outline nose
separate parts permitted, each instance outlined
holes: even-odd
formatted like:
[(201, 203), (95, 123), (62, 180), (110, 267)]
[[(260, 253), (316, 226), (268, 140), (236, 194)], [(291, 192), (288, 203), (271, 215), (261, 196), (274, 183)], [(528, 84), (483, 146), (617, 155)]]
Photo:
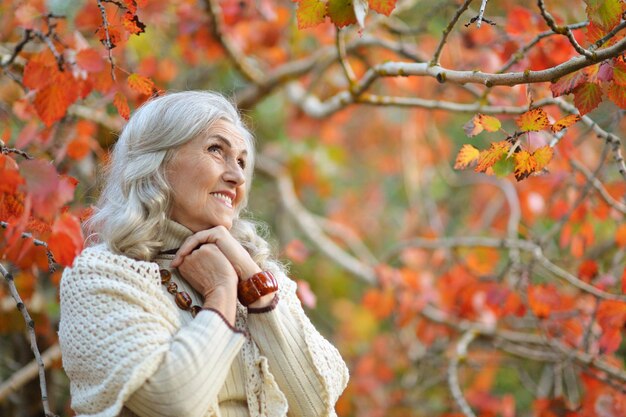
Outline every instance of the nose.
[(245, 176), (243, 170), (236, 161), (228, 164), (227, 165), (226, 169), (223, 174), (223, 179), (227, 182), (235, 186), (239, 186), (245, 183)]

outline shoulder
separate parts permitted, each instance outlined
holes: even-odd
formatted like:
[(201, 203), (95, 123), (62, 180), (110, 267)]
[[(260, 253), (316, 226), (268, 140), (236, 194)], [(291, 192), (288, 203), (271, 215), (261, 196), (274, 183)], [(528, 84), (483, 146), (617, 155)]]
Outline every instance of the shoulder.
[(119, 254), (114, 253), (104, 244), (98, 244), (84, 249), (75, 259), (71, 267), (66, 268), (63, 273), (61, 284), (63, 286), (78, 280), (84, 280), (88, 278), (97, 278), (103, 280), (126, 282), (142, 285), (160, 284), (159, 271), (159, 267), (156, 263), (138, 260)]

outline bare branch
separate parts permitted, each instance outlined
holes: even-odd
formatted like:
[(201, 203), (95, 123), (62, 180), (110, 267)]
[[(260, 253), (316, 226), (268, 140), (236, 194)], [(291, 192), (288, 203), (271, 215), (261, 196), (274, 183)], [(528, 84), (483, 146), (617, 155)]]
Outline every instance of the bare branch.
[[(27, 383), (38, 375), (39, 368), (39, 364), (35, 358), (34, 360), (29, 363), (0, 384), (0, 403), (2, 403), (10, 394), (18, 391)], [(41, 354), (41, 357), (44, 367), (48, 367), (53, 363), (61, 358), (61, 352), (59, 344), (54, 344)]]
[(476, 21), (476, 27), (479, 28), (480, 28), (482, 24), (483, 18), (487, 3), (487, 0), (482, 0), (481, 3), (481, 7), (480, 5), (478, 17)]
[(7, 67), (12, 64), (22, 50), (29, 41), (33, 39), (33, 34), (31, 29), (25, 29), (23, 38), (14, 48), (11, 54), (6, 61), (2, 62), (0, 65), (3, 69)]
[(581, 46), (574, 37), (570, 29), (566, 26), (562, 27), (557, 25), (554, 19), (550, 13), (546, 10), (545, 5), (543, 0), (538, 0), (538, 6), (540, 10), (541, 14), (549, 28), (555, 33), (565, 35), (568, 39), (570, 43), (577, 52), (582, 55), (592, 60), (594, 55), (592, 51), (588, 51)]
[[(48, 245), (46, 242), (33, 238), (32, 234), (28, 232), (21, 233), (21, 238), (26, 239), (32, 239), (34, 246), (40, 246), (45, 248), (48, 262), (48, 267), (50, 272), (54, 272), (56, 268), (55, 267), (56, 262), (52, 253), (48, 247)], [(3, 229), (7, 229), (10, 225), (4, 221), (0, 221), (0, 227)]]
[(460, 17), (467, 9), (472, 1), (473, 0), (465, 0), (463, 4), (458, 8), (455, 14), (449, 22), (447, 26), (444, 30), (440, 41), (431, 60), (428, 65), (430, 66), (434, 66), (439, 64), (440, 55), (447, 40), (448, 35), (452, 30), (458, 21)]
[(474, 330), (468, 330), (463, 335), (459, 341), (451, 357), (448, 369), (448, 383), (452, 396), (463, 413), (468, 417), (476, 417), (476, 414), (472, 410), (464, 396), (458, 380), (458, 367), (460, 362), (465, 360), (467, 356), (467, 350), (470, 343), (476, 338), (477, 334)]
[(35, 325), (28, 312), (16, 288), (12, 274), (8, 272), (6, 268), (0, 263), (0, 273), (5, 279), (9, 287), (10, 292), (17, 304), (17, 308), (21, 313), (25, 321), (28, 333), (30, 337), (30, 346), (38, 365), (40, 385), (40, 387), (44, 412), (46, 417), (57, 417), (50, 410), (47, 393), (45, 374), (45, 367), (38, 348), (34, 329)]
[(598, 193), (608, 205), (621, 213), (626, 215), (626, 204), (614, 199), (609, 193), (604, 186), (600, 180), (582, 164), (578, 161), (570, 157), (569, 164), (577, 171), (583, 174), (598, 192)]
[(101, 0), (97, 0), (97, 4), (100, 10), (101, 15), (104, 29), (105, 33), (105, 41), (103, 42), (108, 53), (108, 59), (111, 65), (111, 76), (113, 80), (116, 80), (115, 71), (115, 64), (114, 60), (112, 56), (112, 50), (114, 47), (110, 37), (108, 20), (106, 12)]

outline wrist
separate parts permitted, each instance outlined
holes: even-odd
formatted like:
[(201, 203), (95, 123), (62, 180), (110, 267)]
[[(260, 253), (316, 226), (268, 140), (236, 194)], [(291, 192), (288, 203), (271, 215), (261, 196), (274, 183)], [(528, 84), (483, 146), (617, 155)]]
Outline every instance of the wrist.
[(239, 274), (238, 274), (241, 280), (247, 280), (254, 275), (262, 271), (262, 270), (255, 262), (251, 260), (250, 262), (245, 265), (241, 266), (239, 269)]

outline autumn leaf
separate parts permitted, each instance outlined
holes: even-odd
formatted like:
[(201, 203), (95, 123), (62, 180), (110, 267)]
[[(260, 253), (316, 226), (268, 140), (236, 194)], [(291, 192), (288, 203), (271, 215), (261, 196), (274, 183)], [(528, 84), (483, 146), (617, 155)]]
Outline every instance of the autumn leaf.
[(585, 114), (596, 108), (602, 100), (602, 89), (600, 85), (593, 83), (585, 82), (577, 87), (573, 92), (574, 94), (574, 103), (581, 115)]
[(614, 102), (617, 106), (623, 109), (626, 109), (626, 85), (610, 84), (607, 94), (610, 100)]
[(535, 160), (532, 154), (525, 150), (523, 150), (514, 153), (515, 168), (514, 175), (515, 173), (515, 178), (519, 181), (527, 177), (535, 171), (537, 165)]
[(469, 121), (463, 127), (465, 132), (467, 136), (471, 137), (475, 136), (484, 130), (491, 132), (497, 132), (501, 127), (501, 122), (497, 118), (490, 116), (482, 114), (477, 114)]
[(571, 114), (560, 119), (551, 126), (551, 130), (555, 133), (560, 131), (574, 124), (580, 120), (582, 116), (575, 114)]
[(339, 28), (344, 27), (348, 25), (353, 24), (357, 22), (351, 0), (328, 0), (327, 5), (326, 11), (332, 22)]
[(599, 341), (602, 353), (613, 354), (618, 348), (622, 339), (621, 330), (626, 322), (626, 303), (621, 301), (605, 300), (598, 307), (596, 320), (602, 330), (602, 334)]
[(533, 152), (533, 156), (536, 165), (535, 170), (536, 172), (540, 171), (548, 165), (551, 160), (553, 156), (554, 150), (551, 146), (546, 145), (537, 149)]
[(79, 136), (69, 141), (67, 148), (67, 155), (71, 158), (75, 160), (81, 160), (85, 158), (89, 153), (91, 149), (91, 142), (89, 137), (83, 136)]
[(617, 246), (622, 248), (626, 247), (626, 224), (622, 224), (618, 226), (618, 227), (615, 234), (615, 239)]
[(505, 157), (497, 161), (492, 167), (494, 174), (498, 177), (502, 178), (507, 176), (513, 172), (515, 167), (514, 158), (509, 157)]
[(554, 97), (558, 97), (567, 94), (571, 93), (574, 89), (583, 83), (587, 81), (587, 74), (583, 70), (579, 70), (572, 73), (566, 75), (560, 78), (555, 82), (550, 85), (550, 88)]
[(325, 21), (326, 11), (326, 3), (321, 0), (299, 0), (296, 12), (296, 16), (298, 24), (298, 28), (301, 29), (317, 26)]
[(154, 83), (148, 78), (135, 73), (132, 74), (127, 77), (127, 83), (129, 87), (135, 91), (145, 95), (151, 95), (154, 87)]
[(121, 92), (117, 92), (114, 97), (113, 103), (121, 117), (128, 120), (130, 116), (130, 111), (128, 103), (126, 98)]
[(370, 0), (368, 1), (370, 9), (371, 9), (379, 13), (384, 15), (389, 16), (394, 9), (396, 5), (396, 0)]
[(69, 74), (64, 74), (56, 78), (55, 82), (49, 84), (37, 92), (33, 104), (39, 116), (46, 126), (50, 126), (57, 121), (64, 117), (68, 108), (78, 97), (77, 91), (73, 82), (73, 77)]
[(492, 142), (490, 148), (481, 152), (479, 156), (478, 164), (475, 169), (476, 172), (485, 172), (488, 168), (493, 166), (497, 161), (506, 156), (511, 145), (508, 141)]
[(381, 320), (387, 318), (392, 313), (394, 306), (394, 301), (393, 292), (390, 290), (382, 290), (373, 288), (366, 291), (363, 297), (362, 303), (365, 308), (373, 313), (377, 319)]
[(473, 146), (469, 144), (464, 144), (458, 153), (454, 167), (456, 169), (464, 169), (470, 164), (476, 161), (480, 155), (480, 151)]
[(0, 193), (7, 193), (11, 194), (15, 193), (19, 185), (24, 184), (24, 179), (20, 174), (16, 162), (11, 157), (0, 154), (0, 178), (3, 178), (0, 182)]
[(613, 80), (615, 84), (622, 86), (626, 86), (626, 62), (619, 60), (615, 60), (613, 67)]
[(102, 71), (105, 67), (105, 63), (100, 53), (94, 49), (90, 48), (81, 50), (77, 53), (76, 58), (76, 64), (85, 71), (94, 73)]
[(138, 35), (145, 32), (145, 24), (141, 22), (136, 14), (128, 12), (124, 15), (123, 24), (124, 28), (129, 32), (133, 34)]
[(588, 260), (583, 261), (578, 270), (578, 275), (580, 279), (588, 283), (594, 278), (598, 275), (598, 271), (599, 271), (597, 262), (591, 259), (586, 259)]
[(308, 249), (302, 241), (298, 239), (292, 239), (285, 247), (285, 255), (291, 260), (298, 264), (302, 263), (306, 261), (310, 255), (310, 253)]
[(612, 29), (621, 21), (622, 7), (622, 2), (619, 0), (584, 0), (587, 5), (586, 11), (589, 20), (607, 31)]
[(538, 318), (543, 319), (548, 318), (553, 310), (561, 303), (561, 298), (557, 290), (553, 285), (547, 284), (542, 284), (538, 285), (528, 285), (528, 302), (532, 311)]
[(82, 250), (84, 240), (79, 220), (74, 216), (68, 213), (65, 213), (55, 220), (52, 229), (52, 233), (48, 241), (48, 246), (58, 263), (64, 266), (71, 266), (74, 259)]
[(530, 131), (538, 131), (543, 129), (549, 126), (550, 124), (547, 114), (542, 108), (535, 108), (524, 113), (515, 120), (520, 129), (525, 132)]
[(43, 219), (52, 219), (61, 207), (73, 199), (74, 191), (76, 184), (70, 177), (60, 177), (53, 165), (46, 161), (40, 159), (23, 161), (20, 165), (20, 172), (26, 183), (26, 189), (32, 199), (33, 209), (34, 213)]

